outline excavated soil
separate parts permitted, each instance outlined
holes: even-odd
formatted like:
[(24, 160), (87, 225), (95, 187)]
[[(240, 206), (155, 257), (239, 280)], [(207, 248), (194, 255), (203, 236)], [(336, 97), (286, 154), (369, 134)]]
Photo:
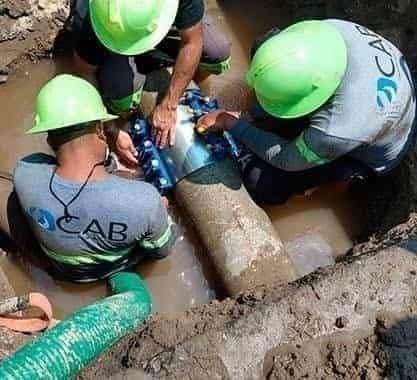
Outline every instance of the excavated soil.
[(355, 337), (350, 334), (341, 334), (331, 339), (325, 339), (297, 346), (284, 346), (270, 352), (265, 367), (265, 378), (277, 380), (290, 379), (379, 379), (383, 378), (394, 379), (414, 379), (417, 372), (417, 363), (416, 359), (417, 351), (417, 320), (400, 314), (393, 314), (389, 315), (379, 315), (377, 322), (377, 326), (373, 335), (362, 337)]
[[(211, 378), (214, 372), (218, 378), (234, 378), (219, 358), (210, 351), (211, 341), (202, 337), (214, 331), (222, 331), (271, 304), (277, 304), (295, 290), (305, 287), (312, 290), (319, 279), (334, 270), (343, 273), (348, 266), (385, 248), (396, 246), (417, 236), (417, 176), (417, 154), (414, 150), (406, 160), (390, 177), (379, 179), (367, 184), (357, 184), (352, 187), (352, 192), (367, 221), (361, 243), (356, 245), (349, 254), (360, 258), (345, 259), (337, 269), (330, 269), (310, 276), (288, 287), (273, 289), (260, 288), (246, 293), (239, 297), (194, 308), (181, 315), (155, 316), (140, 329), (124, 339), (97, 362), (80, 375), (81, 379), (113, 378), (118, 379), (140, 378), (145, 372), (157, 378)], [(263, 377), (269, 379), (382, 379), (417, 379), (417, 308), (416, 299), (395, 312), (384, 312), (384, 300), (373, 300), (381, 310), (370, 325), (372, 329), (344, 331), (351, 321), (347, 315), (334, 315), (335, 325), (340, 331), (324, 338), (313, 337), (295, 343), (269, 342), (272, 347), (263, 361)], [(7, 80), (7, 75), (23, 62), (51, 55), (57, 33), (62, 27), (68, 13), (68, 1), (56, 0), (0, 0), (0, 82)], [(298, 1), (289, 2), (295, 19), (314, 16), (349, 18), (366, 24), (394, 40), (402, 47), (414, 69), (417, 62), (417, 40), (414, 23), (417, 15), (417, 2), (412, 0), (375, 2), (371, 1)], [(0, 330), (0, 358), (22, 343), (22, 336), (10, 337)], [(194, 358), (192, 370), (186, 373), (180, 371), (181, 365), (194, 351), (187, 352), (185, 343), (200, 338), (200, 349)], [(393, 279), (401, 284), (417, 274), (417, 268), (413, 265)], [(365, 313), (368, 305), (357, 302), (353, 311), (358, 314)], [(309, 321), (304, 314), (299, 324)], [(343, 294), (335, 302), (341, 302)]]
[(227, 378), (240, 379), (268, 378), (273, 379), (343, 379), (347, 378), (360, 379), (412, 379), (417, 377), (416, 341), (417, 337), (417, 297), (416, 244), (411, 242), (406, 251), (394, 249), (364, 256), (315, 273), (289, 286), (275, 289), (260, 288), (246, 293), (233, 300), (229, 299), (221, 303), (217, 302), (190, 310), (180, 318), (153, 317), (143, 328), (127, 337), (103, 356), (99, 362), (83, 372), (79, 379), (112, 378), (136, 378), (129, 377), (144, 371), (154, 378), (180, 379), (184, 378), (197, 379)]
[(0, 0), (0, 83), (7, 81), (8, 74), (22, 64), (31, 61), (36, 61), (40, 58), (47, 57), (51, 55), (53, 48), (59, 46), (62, 38), (64, 34), (58, 34), (62, 29), (69, 12), (69, 0)]

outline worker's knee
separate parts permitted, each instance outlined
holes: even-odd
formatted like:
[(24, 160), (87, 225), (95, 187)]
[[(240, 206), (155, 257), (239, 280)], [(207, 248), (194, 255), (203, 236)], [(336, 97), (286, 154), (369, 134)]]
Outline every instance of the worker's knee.
[(142, 91), (146, 78), (146, 76), (138, 72), (134, 58), (113, 54), (99, 67), (98, 74), (98, 82), (101, 93), (106, 104), (113, 112), (118, 113), (129, 111), (139, 105), (142, 95)]
[(156, 261), (165, 259), (173, 253), (173, 250), (170, 246), (170, 248), (155, 250), (156, 251), (147, 252), (144, 256), (144, 260), (149, 261)]
[(277, 186), (276, 178), (274, 175), (274, 168), (273, 168), (259, 159), (255, 158), (253, 161), (248, 163), (243, 173), (243, 181), (248, 192), (254, 201), (259, 204), (274, 205), (285, 203), (291, 195), (291, 190), (283, 182), (281, 186)]
[(231, 42), (215, 25), (211, 17), (206, 16), (203, 20), (203, 52), (200, 66), (210, 73), (215, 74), (220, 74), (226, 71), (230, 68), (231, 46)]

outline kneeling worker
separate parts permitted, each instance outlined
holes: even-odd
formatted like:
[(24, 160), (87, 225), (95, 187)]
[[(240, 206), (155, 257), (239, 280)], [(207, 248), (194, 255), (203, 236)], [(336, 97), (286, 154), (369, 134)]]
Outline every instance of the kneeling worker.
[(227, 130), (255, 155), (248, 155), (242, 164), (244, 179), (247, 187), (257, 202), (273, 204), (283, 203), (292, 195), (328, 182), (388, 174), (400, 163), (414, 143), (416, 134), (414, 122), (416, 110), (414, 86), (408, 66), (402, 54), (392, 43), (363, 26), (340, 20), (310, 21), (298, 23), (281, 32), (277, 30), (271, 32), (254, 47), (251, 65), (246, 77), (249, 84), (254, 89), (261, 108), (274, 119), (275, 128), (302, 129), (294, 138), (288, 138), (253, 127), (248, 121), (240, 118), (238, 113), (221, 110), (201, 118), (198, 130)]
[(18, 162), (14, 174), (14, 185), (19, 201), (33, 231), (51, 265), (51, 270), (65, 279), (80, 282), (88, 282), (104, 278), (143, 259), (159, 259), (167, 256), (174, 241), (173, 227), (162, 198), (154, 187), (144, 182), (124, 179), (107, 173), (104, 166), (108, 149), (102, 123), (117, 118), (108, 113), (97, 90), (85, 80), (69, 75), (59, 75), (46, 84), (37, 97), (35, 126), (28, 133), (47, 133), (49, 144), (56, 154), (56, 158), (43, 154), (33, 154)]
[[(177, 109), (181, 97), (193, 78), (198, 66), (209, 74), (221, 74), (230, 67), (231, 43), (215, 26), (215, 21), (205, 14), (205, 2), (201, 0), (149, 0), (145, 1), (125, 0), (72, 0), (70, 24), (74, 38), (74, 66), (80, 74), (89, 78), (96, 77), (102, 95), (111, 112), (125, 113), (137, 107), (141, 100), (146, 74), (167, 64), (174, 67), (167, 91), (154, 110), (151, 118), (155, 140), (160, 147), (174, 145)], [(135, 163), (128, 150), (120, 149), (118, 153), (131, 163)], [(127, 137), (122, 131), (121, 138), (126, 141)]]

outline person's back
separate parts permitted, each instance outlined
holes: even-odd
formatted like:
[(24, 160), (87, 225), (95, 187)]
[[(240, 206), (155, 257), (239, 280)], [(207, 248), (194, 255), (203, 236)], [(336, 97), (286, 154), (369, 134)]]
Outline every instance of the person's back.
[[(252, 121), (240, 118), (238, 114), (221, 110), (205, 116), (199, 120), (198, 130), (205, 132), (212, 130), (227, 130), (250, 151), (240, 159), (245, 185), (255, 200), (261, 203), (283, 203), (293, 194), (299, 194), (328, 182), (369, 179), (377, 175), (388, 175), (399, 165), (415, 143), (417, 131), (415, 122), (416, 106), (415, 92), (411, 74), (405, 59), (399, 49), (386, 39), (360, 25), (347, 21), (331, 19), (322, 21), (312, 20), (297, 23), (281, 31), (276, 28), (257, 40), (252, 50), (251, 64), (246, 76), (249, 86), (254, 89), (261, 111)], [(271, 117), (277, 128), (275, 133), (252, 127), (251, 122), (257, 123), (257, 118), (264, 116)], [(289, 137), (280, 134), (279, 129), (294, 127), (295, 132)]]
[(37, 114), (34, 127), (28, 133), (47, 133), (49, 144), (56, 154), (56, 158), (43, 154), (34, 154), (18, 161), (14, 174), (14, 183), (19, 202), (42, 249), (49, 259), (52, 268), (63, 277), (75, 281), (93, 281), (105, 277), (147, 258), (152, 259), (164, 258), (168, 253), (174, 240), (172, 224), (161, 196), (152, 185), (138, 181), (125, 179), (108, 174), (103, 166), (108, 142), (103, 123), (117, 117), (108, 113), (97, 90), (85, 80), (68, 75), (60, 75), (48, 82), (39, 93), (37, 100)]
[[(342, 157), (351, 157), (378, 173), (387, 173), (400, 162), (414, 138), (412, 131), (416, 110), (415, 92), (412, 77), (406, 61), (400, 50), (386, 39), (363, 26), (345, 20), (329, 19), (322, 21), (311, 21), (293, 25), (308, 28), (317, 25), (318, 31), (300, 31), (297, 40), (283, 52), (271, 44), (278, 43), (288, 35), (298, 33), (275, 30), (254, 50), (254, 63), (248, 75), (256, 89), (260, 87), (260, 77), (266, 76), (264, 67), (275, 68), (274, 76), (270, 72), (265, 89), (271, 98), (266, 100), (260, 94), (260, 100), (267, 112), (275, 118), (278, 127), (285, 118), (289, 127), (298, 127), (306, 123), (304, 132), (289, 144), (284, 140), (276, 142), (268, 135), (242, 127), (231, 132), (260, 156), (265, 157), (265, 146), (274, 143), (278, 153), (266, 160), (279, 169), (295, 172), (332, 162)], [(339, 35), (341, 52), (321, 38), (320, 27), (333, 29), (332, 35)], [(341, 66), (334, 72), (319, 69), (339, 60)], [(341, 78), (333, 83), (334, 91), (326, 90), (328, 84), (320, 85), (321, 81)], [(292, 97), (303, 97), (302, 91), (307, 91), (307, 97), (289, 107)], [(285, 79), (289, 94), (273, 93), (280, 90)], [(263, 54), (268, 63), (256, 61), (257, 54)], [(281, 110), (277, 112), (273, 108), (284, 106), (297, 111)], [(324, 52), (314, 51), (323, 46)], [(300, 50), (298, 56), (292, 49)], [(316, 43), (314, 50), (309, 43)], [(304, 107), (298, 114), (297, 107)], [(320, 94), (327, 94), (322, 99)], [(277, 59), (277, 55), (284, 56)], [(283, 101), (287, 97), (291, 100)], [(280, 99), (282, 103), (273, 98)]]
[(342, 81), (333, 98), (321, 109), (312, 116), (311, 126), (333, 137), (333, 149), (337, 149), (338, 145), (355, 147), (349, 155), (368, 165), (377, 172), (384, 172), (389, 170), (403, 158), (400, 154), (410, 136), (416, 110), (414, 88), (410, 72), (405, 59), (400, 50), (389, 41), (363, 26), (350, 22), (339, 20), (325, 20), (335, 27), (343, 36), (347, 46), (348, 58), (347, 70)]
[(170, 236), (166, 236), (169, 225), (167, 212), (156, 189), (147, 183), (125, 179), (111, 175), (101, 180), (89, 182), (68, 208), (68, 215), (65, 215), (64, 208), (58, 199), (65, 203), (71, 201), (79, 191), (81, 184), (69, 181), (55, 175), (52, 184), (51, 179), (57, 163), (53, 157), (41, 154), (34, 154), (19, 161), (15, 169), (14, 178), (15, 187), (20, 203), (41, 246), (47, 255), (56, 262), (80, 267), (80, 271), (88, 271), (92, 265), (109, 264), (120, 261), (135, 249), (143, 249), (142, 256), (146, 258), (146, 250), (157, 250), (164, 246)]

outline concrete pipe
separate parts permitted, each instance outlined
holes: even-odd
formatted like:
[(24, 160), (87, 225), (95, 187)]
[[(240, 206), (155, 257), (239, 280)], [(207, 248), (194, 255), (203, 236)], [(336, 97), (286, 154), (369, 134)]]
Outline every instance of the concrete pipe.
[[(224, 287), (229, 294), (233, 295), (259, 285), (270, 284), (284, 284), (295, 280), (295, 270), (270, 220), (264, 211), (253, 202), (243, 185), (239, 169), (232, 159), (212, 160), (206, 156), (206, 165), (192, 166), (198, 171), (189, 170), (186, 177), (174, 175), (178, 182), (175, 189), (175, 197), (191, 220), (205, 247), (215, 268), (222, 279)], [(169, 155), (177, 158), (173, 161), (180, 162), (182, 167), (186, 167), (178, 157), (182, 151), (188, 153), (181, 155), (189, 160), (192, 153), (200, 151), (192, 147), (201, 139), (194, 135), (194, 125), (190, 126), (189, 120), (182, 120), (186, 113), (179, 110), (177, 124), (175, 152)], [(146, 116), (150, 113), (155, 105), (157, 96), (164, 92), (169, 77), (163, 69), (153, 73), (147, 77), (146, 93), (144, 95), (141, 106)], [(188, 147), (178, 146), (188, 142)], [(193, 83), (190, 88), (199, 88)]]
[(225, 159), (191, 174), (179, 182), (176, 187), (175, 194), (177, 200), (191, 219), (203, 242), (217, 271), (221, 277), (225, 287), (229, 294), (233, 295), (256, 286), (266, 284), (285, 284), (295, 279), (295, 272), (292, 264), (268, 216), (252, 200), (243, 185), (239, 170), (231, 159)]

